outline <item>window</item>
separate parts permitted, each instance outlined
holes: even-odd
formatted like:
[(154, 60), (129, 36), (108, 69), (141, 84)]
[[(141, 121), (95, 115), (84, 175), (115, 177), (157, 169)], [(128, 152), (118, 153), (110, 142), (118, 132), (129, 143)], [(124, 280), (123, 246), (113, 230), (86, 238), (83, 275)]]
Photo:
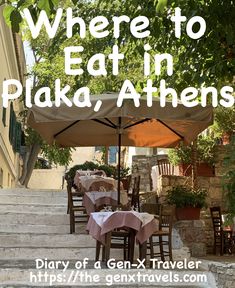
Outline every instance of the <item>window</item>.
[[(5, 127), (6, 127), (6, 119), (7, 109), (3, 107), (2, 114), (2, 122)], [(4, 82), (6, 79), (7, 78), (4, 78)]]
[(11, 102), (10, 111), (10, 115), (9, 132), (9, 139), (14, 151), (16, 152), (20, 152), (21, 140), (22, 136), (22, 132), (21, 123), (17, 122), (16, 116), (13, 108), (13, 104)]
[(109, 163), (112, 164), (116, 164), (117, 160), (117, 154), (118, 150), (117, 147), (113, 146), (111, 147), (109, 147)]

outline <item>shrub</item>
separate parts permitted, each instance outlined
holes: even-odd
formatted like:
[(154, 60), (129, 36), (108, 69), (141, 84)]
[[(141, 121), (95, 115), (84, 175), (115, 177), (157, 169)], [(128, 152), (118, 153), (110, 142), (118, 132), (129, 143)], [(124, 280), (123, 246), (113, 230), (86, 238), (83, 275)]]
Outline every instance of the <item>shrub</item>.
[(177, 208), (190, 207), (194, 207), (201, 208), (206, 206), (206, 200), (207, 194), (206, 190), (202, 189), (195, 189), (188, 187), (182, 186), (178, 185), (180, 186), (176, 186), (166, 192), (168, 193), (166, 199), (167, 203), (171, 205), (175, 205)]

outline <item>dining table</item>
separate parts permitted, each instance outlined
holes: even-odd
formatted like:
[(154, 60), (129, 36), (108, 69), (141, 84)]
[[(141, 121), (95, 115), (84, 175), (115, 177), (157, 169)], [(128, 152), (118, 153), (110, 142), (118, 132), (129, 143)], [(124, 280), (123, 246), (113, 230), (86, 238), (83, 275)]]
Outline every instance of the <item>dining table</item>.
[[(91, 213), (96, 211), (105, 205), (108, 206), (118, 206), (118, 194), (117, 190), (113, 190), (109, 191), (89, 191), (85, 193), (84, 192), (83, 201), (83, 205), (86, 209), (87, 214), (90, 215)], [(127, 207), (129, 202), (128, 199), (128, 195), (126, 191), (122, 190), (121, 189), (120, 199), (120, 203), (122, 207)]]
[(108, 261), (110, 254), (110, 247), (112, 231), (116, 230), (114, 229), (124, 228), (124, 227), (130, 231), (129, 261), (133, 264), (134, 258), (134, 252), (135, 242), (139, 243), (140, 251), (139, 259), (146, 259), (147, 241), (153, 233), (159, 230), (159, 220), (154, 217), (154, 215), (148, 213), (133, 211), (129, 211), (113, 211), (115, 212), (108, 211), (94, 212), (90, 214), (89, 220), (86, 228), (89, 234), (96, 240), (100, 242), (104, 246), (105, 250), (105, 260)]
[(113, 190), (117, 185), (117, 181), (113, 178), (105, 176), (95, 175), (78, 175), (77, 173), (74, 179), (74, 183), (78, 188), (80, 190), (83, 192), (93, 191), (97, 191), (102, 190), (100, 191), (109, 190)]

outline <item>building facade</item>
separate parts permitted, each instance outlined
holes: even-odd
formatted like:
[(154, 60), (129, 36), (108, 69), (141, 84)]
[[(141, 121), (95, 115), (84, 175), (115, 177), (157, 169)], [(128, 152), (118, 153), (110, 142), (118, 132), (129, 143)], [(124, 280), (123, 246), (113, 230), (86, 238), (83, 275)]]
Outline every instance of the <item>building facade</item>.
[[(19, 120), (19, 114), (23, 108), (23, 104), (19, 101), (13, 101), (9, 103), (8, 108), (3, 108), (2, 101), (2, 97), (0, 97), (0, 187), (6, 188), (16, 186), (21, 173), (22, 161), (20, 156), (20, 152), (22, 133), (21, 124)], [(12, 32), (10, 28), (7, 26), (3, 17), (3, 8), (1, 5), (0, 10), (0, 61), (1, 65), (0, 70), (0, 96), (2, 93), (3, 81), (9, 79), (16, 79), (24, 83), (25, 72), (26, 70), (24, 53), (22, 41), (18, 35)]]

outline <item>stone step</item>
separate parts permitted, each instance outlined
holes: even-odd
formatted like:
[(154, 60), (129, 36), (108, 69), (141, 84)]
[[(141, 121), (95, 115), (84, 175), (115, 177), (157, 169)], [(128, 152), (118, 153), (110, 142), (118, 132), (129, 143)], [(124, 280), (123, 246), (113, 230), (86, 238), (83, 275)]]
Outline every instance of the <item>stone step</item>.
[(58, 189), (36, 189), (18, 188), (14, 188), (12, 189), (0, 189), (0, 195), (30, 195), (39, 196), (43, 195), (48, 196), (48, 195), (59, 196), (66, 196), (67, 194), (67, 192), (65, 188), (64, 190)]
[(67, 206), (65, 205), (53, 205), (53, 206), (49, 204), (47, 206), (46, 204), (42, 205), (23, 204), (17, 205), (19, 204), (1, 204), (0, 202), (0, 213), (22, 213), (27, 214), (25, 213), (34, 214), (61, 214), (65, 215), (67, 210)]
[(88, 247), (80, 248), (66, 248), (62, 247), (58, 248), (54, 247), (55, 248), (34, 248), (0, 248), (0, 259), (3, 260), (16, 260), (29, 259), (34, 260), (38, 258), (42, 258), (64, 260), (75, 259), (73, 260), (79, 259), (83, 259), (87, 257), (90, 259), (94, 259), (95, 255), (95, 248), (93, 243), (92, 247), (86, 246)]
[(62, 206), (66, 206), (67, 204), (67, 197), (63, 197), (45, 196), (38, 196), (26, 195), (28, 196), (22, 195), (16, 195), (18, 196), (10, 195), (0, 195), (0, 201), (1, 205), (8, 204), (12, 204), (23, 205), (27, 204), (34, 205), (51, 205), (52, 207), (58, 205)]
[(3, 213), (2, 214), (0, 210), (0, 224), (4, 224), (6, 223), (10, 225), (11, 224), (15, 224), (22, 225), (20, 224), (29, 225), (68, 225), (69, 223), (69, 215), (65, 214), (59, 214), (49, 215), (44, 212), (46, 214), (42, 214), (43, 212), (41, 214), (25, 213), (11, 213), (7, 212)]
[(95, 240), (91, 236), (83, 234), (67, 234), (63, 235), (59, 234), (50, 234), (52, 235), (44, 234), (0, 234), (0, 247), (3, 248), (58, 248), (62, 247), (67, 248), (78, 248), (91, 247), (95, 247)]
[[(87, 235), (85, 229), (86, 223), (80, 224), (76, 230), (76, 234), (70, 235), (69, 217), (66, 213), (67, 207), (67, 193), (65, 190), (17, 189), (0, 189), (0, 288), (6, 287), (10, 288), (15, 287), (49, 287), (49, 284), (44, 281), (35, 283), (30, 283), (30, 271), (35, 274), (40, 271), (35, 270), (35, 259), (64, 260), (70, 261), (69, 270), (74, 268), (77, 261), (88, 257), (91, 261), (87, 270), (90, 275), (98, 274), (101, 278), (98, 283), (89, 283), (78, 281), (73, 281), (77, 283), (68, 283), (67, 279), (72, 274), (71, 270), (65, 272), (65, 283), (53, 283), (52, 287), (108, 287), (106, 278), (108, 274), (112, 275), (122, 273), (135, 273), (140, 272), (133, 269), (131, 271), (111, 270), (104, 269), (94, 270), (94, 263), (96, 242), (91, 236)], [(206, 285), (197, 284), (193, 285), (179, 283), (175, 286), (170, 283), (139, 283), (113, 283), (112, 288), (133, 287), (142, 287), (146, 288), (161, 287), (182, 287), (215, 288), (209, 281)], [(119, 249), (111, 249), (111, 258), (119, 259), (123, 256)], [(166, 274), (166, 271), (162, 271), (156, 270), (154, 273)], [(135, 253), (136, 258), (138, 255), (138, 246), (136, 246)], [(145, 273), (154, 274), (148, 270), (141, 270)], [(61, 271), (56, 271), (52, 274), (57, 275)]]
[(24, 233), (35, 234), (68, 234), (70, 230), (69, 225), (34, 225), (20, 224), (22, 225), (14, 224), (10, 224), (6, 223), (4, 224), (0, 224), (0, 233), (19, 233), (26, 234)]
[[(46, 271), (51, 275), (58, 278), (60, 273), (63, 277), (62, 283), (51, 283), (51, 286), (56, 287), (104, 287), (108, 287), (112, 286), (113, 288), (136, 287), (150, 288), (157, 287), (166, 287), (170, 288), (177, 287), (200, 288), (215, 288), (216, 285), (213, 279), (205, 271), (204, 273), (209, 276), (207, 283), (183, 283), (180, 281), (177, 283), (170, 283), (170, 281), (143, 281), (143, 274), (146, 279), (152, 279), (166, 275), (170, 276), (171, 273), (178, 273), (181, 278), (184, 272), (180, 272), (159, 270), (142, 270), (142, 271), (134, 269), (130, 270), (114, 270), (104, 269), (100, 270), (91, 269), (87, 270), (68, 270), (63, 273), (60, 271)], [(39, 271), (35, 269), (29, 271), (20, 269), (2, 269), (0, 272), (0, 279), (1, 287), (50, 287), (49, 282), (42, 279), (39, 283), (37, 276)], [(111, 283), (111, 281), (115, 281), (115, 277), (118, 273), (121, 276), (122, 282)], [(84, 273), (88, 276), (86, 281), (81, 281), (80, 273)], [(96, 284), (90, 277), (95, 277), (98, 279)], [(141, 279), (139, 281), (136, 276), (139, 271)], [(135, 282), (129, 280), (129, 275), (132, 276)], [(190, 271), (189, 274), (196, 274), (196, 271)], [(41, 270), (41, 274), (45, 273), (45, 270)], [(30, 283), (30, 277), (33, 282)]]

